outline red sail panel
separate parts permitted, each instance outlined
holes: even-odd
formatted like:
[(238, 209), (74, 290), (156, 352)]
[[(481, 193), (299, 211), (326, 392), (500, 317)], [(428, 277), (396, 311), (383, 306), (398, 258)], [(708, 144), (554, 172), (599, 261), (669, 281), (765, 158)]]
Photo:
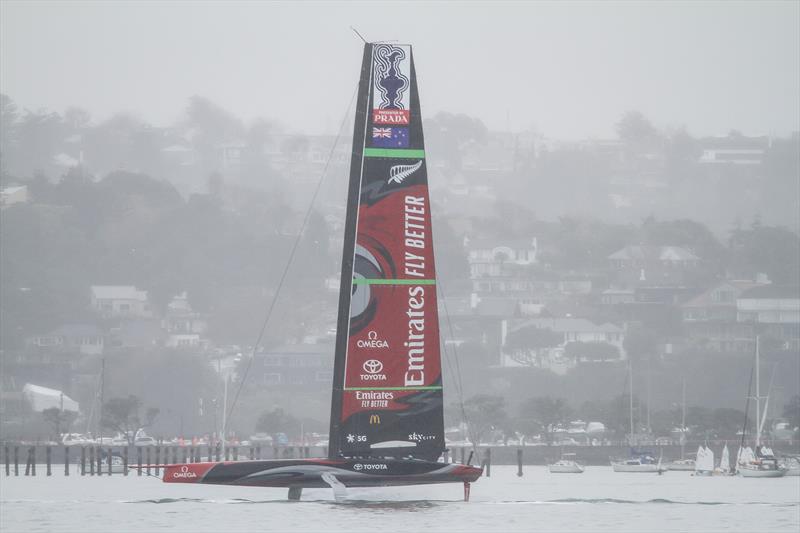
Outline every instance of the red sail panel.
[(358, 183), (357, 192), (351, 180), (351, 196), (355, 191), (358, 202), (355, 220), (349, 225), (354, 237), (345, 236), (345, 261), (351, 253), (353, 267), (343, 274), (342, 288), (350, 286), (348, 302), (340, 301), (340, 327), (345, 324), (341, 313), (347, 313), (347, 338), (337, 337), (333, 411), (338, 423), (332, 423), (331, 455), (411, 456), (428, 459), (437, 459), (444, 447), (439, 331), (431, 218), (421, 116), (411, 46), (379, 44), (369, 46), (365, 58), (369, 68), (362, 69), (362, 91), (359, 96), (368, 109), (357, 110), (355, 153), (350, 178)]

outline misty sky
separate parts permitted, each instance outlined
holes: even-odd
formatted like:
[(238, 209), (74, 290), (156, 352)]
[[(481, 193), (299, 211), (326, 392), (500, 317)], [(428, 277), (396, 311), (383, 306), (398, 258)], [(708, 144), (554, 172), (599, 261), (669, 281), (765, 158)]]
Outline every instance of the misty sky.
[(0, 8), (0, 89), (23, 108), (62, 111), (71, 104), (89, 110), (97, 121), (124, 110), (160, 126), (177, 120), (191, 95), (203, 95), (248, 121), (260, 116), (278, 120), (291, 129), (312, 133), (335, 131), (357, 82), (362, 44), (349, 28), (352, 24), (369, 40), (400, 40), (414, 45), (424, 117), (439, 111), (464, 112), (482, 118), (491, 129), (534, 129), (552, 138), (610, 137), (623, 110), (640, 109), (659, 126), (687, 126), (693, 135), (724, 134), (733, 127), (749, 134), (786, 135), (800, 127), (800, 2), (704, 3), (485, 3), (475, 2), (417, 3), (305, 2), (293, 4), (261, 2), (239, 3), (11, 2), (4, 0)]

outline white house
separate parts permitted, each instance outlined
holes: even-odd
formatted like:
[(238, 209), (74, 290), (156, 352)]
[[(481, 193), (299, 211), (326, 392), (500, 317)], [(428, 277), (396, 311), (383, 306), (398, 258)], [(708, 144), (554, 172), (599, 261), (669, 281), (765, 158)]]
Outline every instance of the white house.
[(140, 290), (133, 286), (111, 286), (99, 285), (90, 287), (92, 309), (105, 318), (127, 317), (148, 318), (153, 317), (153, 310), (149, 300), (147, 291)]

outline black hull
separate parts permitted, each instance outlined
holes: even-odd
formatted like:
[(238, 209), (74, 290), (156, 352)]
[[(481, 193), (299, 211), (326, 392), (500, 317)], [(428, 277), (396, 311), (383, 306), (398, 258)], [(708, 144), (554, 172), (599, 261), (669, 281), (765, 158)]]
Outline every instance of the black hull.
[(174, 483), (194, 483), (247, 486), (295, 488), (324, 488), (329, 486), (321, 476), (326, 473), (333, 475), (338, 481), (347, 487), (373, 487), (465, 482), (474, 482), (480, 477), (482, 470), (472, 466), (416, 460), (389, 459), (288, 459), (277, 460), (176, 464), (166, 466), (163, 481)]

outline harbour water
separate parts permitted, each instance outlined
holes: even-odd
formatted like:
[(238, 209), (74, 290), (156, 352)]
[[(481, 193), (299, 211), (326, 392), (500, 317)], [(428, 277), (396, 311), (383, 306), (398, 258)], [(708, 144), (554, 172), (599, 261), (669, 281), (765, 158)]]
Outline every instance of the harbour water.
[(482, 478), (472, 486), (471, 502), (463, 502), (461, 485), (441, 485), (348, 490), (348, 501), (335, 503), (330, 489), (305, 489), (301, 502), (287, 502), (285, 489), (165, 484), (155, 477), (115, 476), (100, 478), (74, 476), (0, 477), (0, 529), (4, 532), (31, 531), (239, 531), (301, 531), (305, 532), (370, 531), (469, 531), (474, 532), (537, 531), (686, 531), (797, 532), (800, 528), (800, 478), (748, 479), (737, 477), (693, 477), (687, 472), (669, 472), (663, 475), (613, 473), (610, 467), (587, 467), (585, 474), (549, 474), (544, 466), (526, 466), (523, 477), (516, 476), (516, 466), (493, 466), (491, 478)]

